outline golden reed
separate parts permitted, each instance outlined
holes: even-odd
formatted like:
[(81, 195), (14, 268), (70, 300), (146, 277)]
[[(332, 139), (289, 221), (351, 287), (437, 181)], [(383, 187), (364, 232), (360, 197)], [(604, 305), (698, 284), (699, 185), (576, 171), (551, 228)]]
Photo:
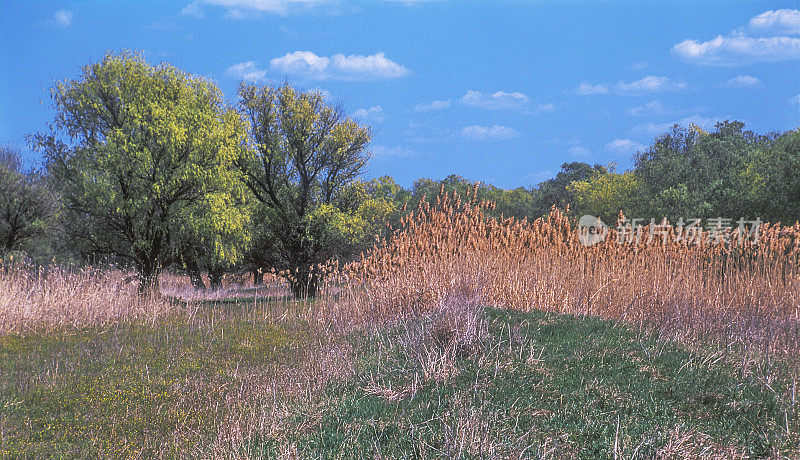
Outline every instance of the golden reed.
[(674, 338), (712, 340), (724, 345), (758, 346), (777, 353), (798, 352), (800, 331), (800, 226), (761, 225), (757, 245), (737, 230), (728, 231), (729, 244), (715, 244), (707, 230), (696, 241), (674, 239), (674, 228), (668, 235), (645, 226), (638, 242), (618, 243), (615, 229), (600, 243), (587, 247), (579, 242), (579, 231), (560, 210), (553, 208), (548, 216), (532, 221), (486, 217), (483, 210), (494, 207), (493, 203), (476, 201), (474, 190), (470, 201), (462, 202), (458, 196), (441, 193), (434, 207), (423, 200), (417, 210), (402, 221), (400, 227), (358, 260), (341, 268), (335, 263), (317, 268), (329, 272), (318, 307), (342, 321), (380, 321), (429, 310), (452, 297), (470, 298), (486, 306), (527, 311), (536, 309), (552, 312), (591, 315), (638, 324)]

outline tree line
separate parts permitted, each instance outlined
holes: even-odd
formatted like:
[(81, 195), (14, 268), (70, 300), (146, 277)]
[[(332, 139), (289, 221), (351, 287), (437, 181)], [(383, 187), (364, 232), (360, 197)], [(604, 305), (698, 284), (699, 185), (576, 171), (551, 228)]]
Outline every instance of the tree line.
[(794, 223), (800, 215), (800, 130), (756, 135), (739, 122), (722, 122), (711, 133), (694, 126), (675, 126), (635, 156), (635, 167), (620, 173), (611, 165), (566, 162), (556, 176), (535, 186), (506, 190), (453, 175), (441, 180), (419, 179), (407, 190), (388, 176), (366, 181), (361, 177), (369, 158), (370, 129), (349, 119), (341, 108), (328, 104), (320, 93), (299, 91), (287, 83), (279, 86), (240, 83), (235, 104), (228, 104), (216, 84), (166, 64), (148, 65), (138, 53), (112, 53), (84, 68), (78, 78), (54, 84), (51, 93), (55, 117), (47, 129), (29, 137), (30, 143), (44, 158), (43, 169), (31, 170), (21, 167), (19, 152), (9, 147), (0, 148), (0, 251), (3, 258), (23, 253), (37, 262), (90, 262), (100, 257), (136, 270), (142, 295), (152, 293), (162, 269), (185, 271), (197, 288), (206, 288), (203, 272), (215, 289), (226, 272), (249, 270), (257, 282), (266, 270), (287, 278), (295, 296), (314, 295), (321, 278), (316, 266), (332, 259), (348, 261), (367, 249), (422, 200), (434, 201), (441, 190), (496, 203), (490, 215), (532, 220), (548, 213), (552, 206), (570, 210), (570, 215), (593, 214), (612, 224), (619, 212), (641, 217), (668, 217), (757, 216), (764, 220)]

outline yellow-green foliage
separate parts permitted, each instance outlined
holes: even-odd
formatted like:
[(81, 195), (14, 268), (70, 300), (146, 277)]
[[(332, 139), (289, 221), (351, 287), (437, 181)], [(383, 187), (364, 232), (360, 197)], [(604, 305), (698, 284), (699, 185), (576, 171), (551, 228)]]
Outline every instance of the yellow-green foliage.
[(318, 279), (309, 273), (309, 266), (322, 263), (332, 257), (347, 257), (354, 247), (353, 243), (363, 241), (365, 233), (370, 230), (365, 220), (357, 211), (359, 201), (351, 199), (353, 185), (365, 166), (368, 156), (366, 148), (371, 136), (370, 130), (346, 117), (342, 111), (326, 103), (320, 93), (296, 91), (289, 83), (278, 87), (243, 84), (239, 88), (240, 106), (250, 126), (249, 147), (237, 162), (245, 183), (258, 202), (256, 213), (260, 218), (251, 257), (256, 265), (275, 269), (282, 273), (294, 272), (297, 276), (290, 279), (294, 293), (314, 294)]
[(247, 224), (246, 212), (241, 209), (242, 195), (233, 162), (240, 157), (245, 137), (245, 126), (237, 112), (226, 106), (220, 88), (203, 78), (195, 77), (167, 64), (151, 66), (140, 56), (132, 53), (107, 54), (101, 61), (85, 67), (80, 78), (56, 84), (53, 90), (55, 117), (54, 132), (36, 137), (37, 143), (44, 151), (50, 170), (63, 188), (66, 204), (75, 224), (69, 227), (79, 234), (77, 241), (89, 243), (85, 250), (112, 253), (134, 262), (145, 277), (150, 276), (188, 239), (206, 238), (206, 251), (228, 262), (235, 262), (241, 255), (241, 237)]
[(630, 213), (630, 208), (636, 199), (638, 187), (636, 177), (632, 171), (623, 173), (614, 173), (598, 175), (586, 181), (577, 181), (570, 184), (567, 188), (573, 196), (576, 204), (575, 215), (590, 214), (600, 217), (608, 224), (614, 225), (617, 216), (620, 211)]

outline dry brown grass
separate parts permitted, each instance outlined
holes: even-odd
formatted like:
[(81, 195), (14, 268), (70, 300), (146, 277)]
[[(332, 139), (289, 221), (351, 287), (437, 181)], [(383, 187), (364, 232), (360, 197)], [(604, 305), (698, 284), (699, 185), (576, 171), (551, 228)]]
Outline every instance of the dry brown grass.
[(762, 225), (757, 245), (733, 232), (729, 245), (713, 244), (706, 232), (698, 245), (667, 238), (663, 243), (658, 235), (648, 242), (649, 227), (644, 227), (641, 242), (618, 244), (614, 229), (605, 241), (589, 248), (579, 243), (578, 231), (557, 208), (546, 217), (533, 222), (487, 218), (483, 212), (492, 203), (461, 202), (458, 197), (442, 195), (435, 207), (424, 202), (389, 238), (359, 260), (341, 268), (333, 264), (320, 268), (331, 273), (323, 290), (322, 317), (352, 323), (381, 321), (430, 310), (452, 296), (468, 298), (482, 305), (526, 311), (537, 309), (551, 312), (593, 315), (627, 322), (654, 329), (668, 337), (689, 341), (697, 339), (759, 348), (778, 353), (798, 352), (800, 343), (800, 226)]
[[(116, 270), (89, 269), (70, 271), (51, 268), (46, 273), (9, 265), (0, 271), (0, 334), (121, 323), (134, 318), (155, 323), (178, 307), (191, 315), (202, 301), (240, 296), (231, 313), (216, 304), (212, 314), (192, 316), (191, 327), (200, 329), (203, 344), (226, 343), (214, 334), (227, 321), (239, 321), (243, 311), (262, 327), (273, 320), (287, 326), (308, 327), (308, 341), (291, 350), (291, 358), (260, 363), (248, 369), (235, 361), (224, 365), (225, 380), (186, 381), (186, 394), (213, 394), (213, 413), (224, 415), (214, 422), (214, 437), (193, 448), (177, 446), (184, 435), (175, 431), (176, 446), (164, 448), (193, 456), (231, 458), (249, 456), (236, 447), (273, 438), (284, 456), (297, 457), (296, 434), (314, 431), (328, 408), (319, 398), (328, 383), (347, 380), (359, 372), (355, 351), (337, 333), (342, 329), (392, 323), (402, 331), (386, 348), (397, 347), (402, 355), (404, 384), (392, 386), (389, 380), (377, 378), (361, 381), (363, 392), (391, 401), (411, 398), (421, 386), (447, 384), (458, 372), (458, 359), (477, 353), (488, 332), (481, 306), (599, 316), (636, 324), (656, 331), (668, 338), (718, 342), (722, 347), (739, 346), (795, 357), (800, 349), (800, 273), (799, 269), (800, 227), (765, 226), (758, 245), (748, 247), (742, 241), (729, 246), (651, 242), (618, 246), (612, 234), (604, 243), (585, 248), (565, 215), (555, 209), (545, 218), (532, 222), (486, 218), (483, 211), (491, 203), (461, 202), (455, 197), (442, 196), (437, 207), (423, 205), (388, 238), (359, 260), (341, 267), (334, 263), (316, 268), (328, 274), (316, 302), (288, 302), (286, 284), (272, 274), (262, 288), (235, 280), (216, 292), (194, 292), (187, 278), (169, 274), (162, 279), (162, 293), (188, 302), (188, 306), (161, 299), (141, 299), (130, 274)], [(488, 425), (494, 423), (491, 414), (477, 413), (465, 393), (463, 403), (441, 416), (443, 425), (455, 427), (446, 443), (448, 451), (496, 454)], [(736, 451), (715, 444), (703, 433), (677, 427), (659, 455), (736, 456)], [(172, 351), (188, 345), (176, 339), (168, 321), (156, 331)], [(539, 456), (561, 456), (557, 440), (539, 446)], [(239, 348), (252, 333), (225, 339)], [(532, 368), (541, 364), (532, 347), (528, 361)], [(281, 300), (257, 303), (251, 299), (267, 296)], [(520, 438), (516, 443), (527, 446), (533, 441)], [(299, 429), (291, 420), (303, 419)]]
[[(725, 346), (740, 345), (786, 354), (800, 349), (800, 226), (762, 225), (758, 245), (731, 235), (732, 245), (714, 245), (706, 234), (699, 245), (667, 239), (663, 243), (658, 235), (649, 242), (647, 226), (639, 243), (617, 244), (614, 229), (605, 241), (589, 248), (579, 243), (577, 230), (559, 209), (534, 222), (488, 218), (482, 210), (494, 205), (441, 194), (435, 207), (422, 200), (420, 207), (401, 223), (401, 227), (360, 259), (341, 267), (336, 262), (315, 268), (327, 274), (316, 302), (306, 303), (301, 316), (324, 327), (363, 326), (427, 312), (456, 297), (481, 305), (525, 311), (533, 310), (598, 316), (640, 325), (674, 339), (715, 341)], [(0, 333), (30, 330), (40, 327), (61, 327), (113, 322), (125, 317), (153, 320), (173, 308), (168, 300), (138, 298), (132, 275), (116, 270), (63, 270), (52, 267), (43, 272), (7, 265), (0, 273)], [(194, 291), (185, 276), (162, 275), (161, 288), (166, 297), (192, 303), (234, 297), (283, 299), (289, 292), (281, 278), (269, 273), (264, 286), (254, 287), (242, 279), (232, 279), (222, 291)]]
[(0, 333), (24, 333), (36, 330), (68, 327), (77, 328), (88, 325), (106, 325), (120, 320), (133, 318), (152, 321), (174, 308), (163, 299), (140, 297), (132, 274), (117, 270), (88, 268), (72, 270), (55, 267), (36, 269), (22, 265), (7, 265), (0, 268)]

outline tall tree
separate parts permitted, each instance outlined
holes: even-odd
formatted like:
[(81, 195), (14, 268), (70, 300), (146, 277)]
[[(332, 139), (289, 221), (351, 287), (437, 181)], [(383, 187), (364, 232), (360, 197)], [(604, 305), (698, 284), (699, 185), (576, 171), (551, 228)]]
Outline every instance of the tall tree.
[(15, 250), (26, 249), (32, 240), (43, 237), (48, 229), (52, 226), (58, 211), (59, 203), (57, 195), (49, 185), (43, 175), (36, 171), (26, 171), (22, 168), (20, 155), (17, 150), (7, 146), (0, 146), (0, 253)]
[(596, 175), (584, 181), (574, 181), (567, 187), (573, 198), (574, 213), (576, 217), (587, 214), (599, 217), (608, 225), (615, 226), (620, 211), (630, 217), (638, 198), (638, 188), (636, 177), (631, 170), (624, 173), (611, 172), (607, 174)]
[(742, 181), (742, 189), (746, 191), (746, 197), (748, 201), (751, 215), (760, 215), (766, 220), (774, 222), (779, 221), (790, 225), (800, 220), (800, 128), (780, 134), (767, 148), (754, 149), (753, 155), (749, 158), (741, 175)]
[(358, 221), (345, 202), (350, 187), (363, 171), (368, 158), (367, 145), (371, 137), (370, 130), (346, 118), (341, 110), (326, 104), (319, 93), (300, 92), (287, 84), (277, 87), (242, 83), (239, 89), (241, 109), (250, 125), (250, 149), (238, 162), (245, 183), (262, 206), (257, 212), (258, 237), (255, 243), (257, 264), (285, 273), (295, 295), (315, 296), (320, 278), (311, 267), (333, 257), (343, 257), (356, 246), (342, 243), (358, 240)]
[(62, 187), (71, 235), (87, 253), (109, 254), (133, 264), (138, 273), (141, 293), (146, 294), (156, 287), (160, 270), (174, 260), (184, 233), (197, 226), (199, 218), (228, 220), (230, 207), (226, 206), (231, 189), (237, 185), (237, 174), (231, 165), (243, 146), (245, 131), (238, 113), (224, 105), (221, 91), (207, 80), (192, 76), (168, 64), (148, 65), (140, 55), (124, 52), (107, 55), (97, 63), (86, 66), (78, 79), (56, 84), (52, 90), (53, 105), (56, 113), (50, 132), (36, 135), (33, 142), (44, 151), (49, 170)]

